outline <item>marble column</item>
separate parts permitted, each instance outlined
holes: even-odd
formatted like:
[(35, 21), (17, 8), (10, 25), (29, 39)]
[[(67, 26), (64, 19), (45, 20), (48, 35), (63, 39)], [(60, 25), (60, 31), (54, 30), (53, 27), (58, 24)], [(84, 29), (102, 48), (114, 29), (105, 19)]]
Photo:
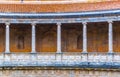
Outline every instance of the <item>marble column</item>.
[(10, 43), (9, 45), (10, 39), (10, 35), (9, 37), (10, 33), (9, 26), (10, 28), (10, 23), (5, 23), (6, 27), (6, 42), (5, 53), (10, 53)]
[(108, 34), (109, 38), (108, 36), (109, 44), (109, 48), (108, 53), (113, 53), (113, 33), (112, 28), (113, 30), (112, 25), (112, 21), (108, 21), (109, 27), (109, 29), (108, 32), (109, 30)]
[(32, 49), (31, 53), (36, 53), (36, 32), (35, 25), (37, 24), (33, 23), (31, 24), (32, 26)]
[(83, 24), (83, 49), (82, 53), (87, 53), (87, 23), (85, 22), (81, 23)]
[(61, 23), (57, 23), (57, 53), (61, 53)]

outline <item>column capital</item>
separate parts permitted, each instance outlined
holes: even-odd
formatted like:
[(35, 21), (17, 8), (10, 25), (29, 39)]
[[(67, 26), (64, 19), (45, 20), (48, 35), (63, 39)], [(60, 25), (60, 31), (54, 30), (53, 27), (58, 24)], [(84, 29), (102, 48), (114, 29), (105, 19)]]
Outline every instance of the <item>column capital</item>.
[(11, 24), (8, 22), (6, 22), (5, 25), (9, 26)]
[(55, 23), (58, 25), (56, 26), (61, 26), (62, 23), (58, 22), (60, 23)]
[(107, 22), (112, 24), (114, 22), (111, 20), (107, 20), (109, 21)]
[(83, 25), (87, 25), (87, 22), (82, 22)]
[(31, 23), (32, 26), (35, 26), (37, 24), (35, 23)]

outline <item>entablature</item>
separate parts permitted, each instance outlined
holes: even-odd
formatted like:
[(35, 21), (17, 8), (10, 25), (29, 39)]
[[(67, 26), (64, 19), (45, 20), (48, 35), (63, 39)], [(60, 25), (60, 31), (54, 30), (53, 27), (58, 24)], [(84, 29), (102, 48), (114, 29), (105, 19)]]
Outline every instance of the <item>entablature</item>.
[(18, 19), (55, 19), (70, 18), (86, 18), (95, 17), (99, 17), (114, 16), (119, 16), (120, 14), (120, 9), (116, 9), (112, 10), (107, 10), (93, 11), (79, 12), (59, 12), (49, 13), (51, 12), (47, 13), (46, 12), (44, 13), (18, 13), (10, 12), (12, 13), (8, 12), (1, 12), (0, 14), (0, 18), (6, 18), (10, 19), (8, 18), (15, 19), (13, 18)]
[(120, 11), (119, 9), (117, 10), (112, 10), (100, 11), (84, 12), (64, 13), (0, 13), (0, 23), (6, 23), (4, 22), (15, 23), (32, 23), (30, 22), (39, 23), (60, 23), (58, 22), (63, 23), (74, 23), (89, 22), (105, 22), (110, 20), (113, 21), (120, 21)]
[(31, 24), (33, 22), (37, 24), (38, 22), (38, 24), (43, 23), (41, 24), (50, 23), (76, 23), (89, 22), (102, 22), (115, 21), (120, 21), (120, 16), (108, 16), (104, 17), (97, 17), (83, 18), (66, 18), (56, 19), (58, 18), (54, 19), (53, 18), (49, 19), (17, 19), (13, 18), (13, 19), (4, 18), (0, 18), (0, 23), (6, 23), (7, 22), (12, 23), (16, 23), (21, 24), (19, 23), (27, 24)]

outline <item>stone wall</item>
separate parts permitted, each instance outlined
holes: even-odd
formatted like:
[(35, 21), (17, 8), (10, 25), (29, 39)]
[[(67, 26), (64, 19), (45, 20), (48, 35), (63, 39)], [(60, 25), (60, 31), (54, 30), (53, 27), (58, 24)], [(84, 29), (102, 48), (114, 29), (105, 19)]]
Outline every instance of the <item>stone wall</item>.
[(39, 69), (40, 70), (33, 69), (35, 70), (0, 70), (0, 77), (119, 77), (120, 73), (119, 71), (109, 71), (95, 70), (64, 70), (66, 69), (62, 70), (57, 70), (59, 69), (55, 70), (49, 70), (45, 69), (47, 70), (43, 69), (45, 70)]
[(64, 53), (60, 54), (52, 53), (39, 53), (35, 54), (29, 53), (11, 53), (7, 54), (0, 54), (0, 77), (119, 77), (120, 65), (120, 54), (118, 53), (111, 54), (105, 53), (89, 53), (85, 54), (77, 53)]

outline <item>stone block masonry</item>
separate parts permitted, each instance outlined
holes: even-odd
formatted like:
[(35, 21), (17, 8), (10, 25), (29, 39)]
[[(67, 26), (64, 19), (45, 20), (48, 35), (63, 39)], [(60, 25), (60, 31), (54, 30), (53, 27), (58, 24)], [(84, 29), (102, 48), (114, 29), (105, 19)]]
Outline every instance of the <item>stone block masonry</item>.
[(58, 69), (36, 69), (32, 70), (34, 69), (30, 70), (21, 70), (23, 69), (19, 70), (13, 69), (12, 70), (8, 69), (3, 69), (5, 70), (0, 70), (0, 77), (119, 77), (120, 73), (119, 71), (111, 71), (97, 70), (72, 70), (60, 69), (62, 70)]
[(0, 66), (1, 68), (6, 67), (29, 67), (33, 66), (38, 67), (64, 67), (81, 68), (104, 68), (115, 69), (119, 69), (120, 67), (120, 54), (116, 54), (100, 53), (83, 54), (79, 53), (64, 53), (60, 54), (52, 53), (39, 53), (41, 54), (37, 53), (38, 54), (34, 53), (33, 54), (29, 53), (9, 53), (7, 54), (0, 54)]

